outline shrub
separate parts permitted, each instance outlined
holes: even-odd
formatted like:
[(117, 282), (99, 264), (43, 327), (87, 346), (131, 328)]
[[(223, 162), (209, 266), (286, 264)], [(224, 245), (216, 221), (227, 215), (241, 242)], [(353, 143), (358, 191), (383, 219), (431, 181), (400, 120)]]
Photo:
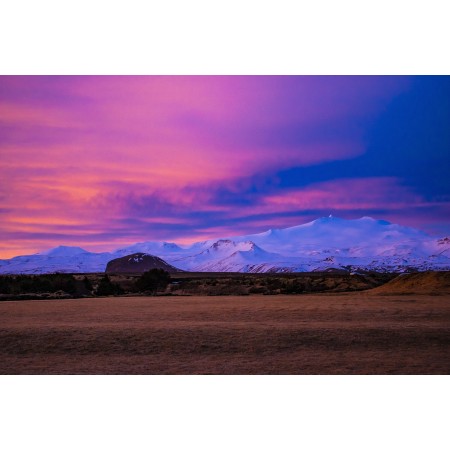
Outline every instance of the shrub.
[(136, 288), (139, 292), (149, 292), (155, 294), (158, 290), (166, 288), (170, 280), (170, 274), (162, 269), (151, 269), (150, 271), (144, 272), (136, 282), (135, 284)]
[(92, 292), (93, 288), (92, 284), (89, 279), (85, 276), (83, 280), (83, 284), (84, 286), (87, 291)]
[(72, 275), (68, 274), (44, 274), (40, 275), (20, 275), (13, 277), (2, 277), (0, 281), (0, 293), (11, 294), (16, 295), (32, 293), (39, 293), (63, 291), (72, 294), (76, 292), (76, 281)]
[(100, 282), (96, 290), (96, 295), (102, 296), (113, 295), (119, 295), (123, 293), (123, 292), (119, 285), (115, 283), (112, 283), (108, 276), (106, 274), (100, 281)]

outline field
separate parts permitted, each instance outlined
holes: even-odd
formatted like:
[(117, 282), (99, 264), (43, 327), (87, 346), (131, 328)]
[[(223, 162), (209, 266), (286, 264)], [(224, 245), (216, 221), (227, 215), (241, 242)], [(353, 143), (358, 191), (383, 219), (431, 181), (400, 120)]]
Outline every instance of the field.
[(0, 374), (450, 374), (450, 295), (378, 295), (366, 291), (338, 294), (221, 296), (120, 297), (0, 302)]

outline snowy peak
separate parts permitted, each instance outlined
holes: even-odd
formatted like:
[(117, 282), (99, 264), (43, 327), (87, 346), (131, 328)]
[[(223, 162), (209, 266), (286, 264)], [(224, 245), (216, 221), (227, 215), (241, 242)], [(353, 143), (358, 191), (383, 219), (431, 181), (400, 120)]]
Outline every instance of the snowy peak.
[(37, 254), (37, 255), (41, 255), (57, 257), (62, 257), (73, 256), (88, 253), (87, 251), (79, 247), (69, 246), (64, 246), (62, 245), (51, 249)]
[[(399, 225), (393, 224), (385, 220), (374, 219), (374, 218), (368, 216), (364, 216), (358, 219), (345, 219), (333, 216), (319, 218), (310, 222), (281, 230), (281, 231), (285, 232), (298, 230), (302, 230), (310, 228), (315, 229), (319, 229), (336, 230), (336, 231), (348, 229), (365, 231), (370, 230), (375, 230), (382, 231), (386, 228), (391, 228), (408, 230), (408, 227), (404, 227)], [(416, 233), (419, 231), (410, 227), (409, 230)], [(424, 235), (426, 233), (419, 232)]]
[[(304, 226), (310, 226), (316, 224), (321, 224), (325, 223), (326, 224), (331, 223), (335, 223), (336, 224), (345, 222), (346, 220), (341, 218), (332, 216), (333, 215), (329, 215), (329, 216), (319, 218), (312, 221), (308, 223), (304, 224)], [(362, 219), (358, 219), (356, 220), (360, 220)]]
[(211, 246), (208, 250), (216, 251), (220, 251), (232, 249), (237, 249), (240, 251), (250, 251), (258, 248), (254, 242), (250, 241), (236, 242), (232, 240), (228, 239), (222, 239), (217, 241), (213, 244)]
[(113, 253), (118, 256), (125, 255), (142, 252), (143, 253), (153, 254), (164, 253), (176, 253), (184, 250), (176, 244), (162, 241), (148, 241), (134, 244), (117, 250)]
[(367, 248), (369, 252), (376, 249), (380, 242), (388, 241), (389, 246), (393, 243), (416, 242), (432, 238), (428, 235), (418, 230), (367, 217), (354, 220), (349, 220), (333, 217), (323, 217), (308, 223), (283, 229), (272, 230), (262, 233), (243, 237), (243, 239), (250, 239), (267, 251), (293, 255), (301, 255), (305, 250), (338, 249), (352, 248), (356, 246)]
[(217, 241), (212, 245), (211, 245), (210, 249), (215, 251), (219, 251), (222, 249), (236, 246), (236, 243), (231, 240), (227, 239), (222, 239)]
[(175, 243), (163, 242), (162, 245), (163, 248), (169, 250), (174, 251), (178, 251), (182, 250), (181, 247), (180, 247), (176, 244)]
[(254, 252), (259, 251), (263, 252), (263, 250), (257, 246), (254, 242), (250, 241), (236, 241), (229, 239), (220, 239), (212, 244), (210, 247), (198, 254), (198, 256), (208, 256), (213, 258), (222, 257), (228, 256), (236, 252)]
[(359, 219), (356, 219), (356, 221), (363, 222), (375, 223), (379, 225), (392, 225), (392, 223), (388, 221), (384, 220), (375, 219), (371, 217), (367, 216), (364, 216)]

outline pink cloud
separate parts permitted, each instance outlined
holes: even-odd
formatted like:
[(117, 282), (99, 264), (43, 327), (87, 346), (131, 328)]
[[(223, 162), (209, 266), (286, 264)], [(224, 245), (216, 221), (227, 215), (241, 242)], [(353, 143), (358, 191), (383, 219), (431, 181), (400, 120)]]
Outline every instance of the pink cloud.
[[(208, 212), (238, 217), (241, 209), (215, 201), (215, 191), (223, 187), (238, 186), (244, 179), (289, 168), (354, 157), (364, 152), (364, 141), (360, 132), (340, 138), (324, 137), (315, 130), (321, 123), (339, 118), (348, 120), (369, 118), (385, 106), (392, 97), (405, 89), (405, 81), (364, 77), (350, 79), (342, 78), (303, 77), (301, 84), (295, 77), (3, 77), (0, 89), (0, 159), (0, 197), (2, 209), (0, 231), (16, 230), (27, 233), (55, 232), (68, 226), (74, 236), (115, 229), (115, 222), (147, 208), (143, 217), (150, 225), (160, 217), (173, 224), (187, 211)], [(370, 181), (308, 187), (304, 190), (267, 196), (250, 208), (252, 213), (282, 212), (314, 206), (344, 208), (359, 201), (361, 206), (381, 203), (387, 196), (386, 187), (379, 199), (371, 192)], [(285, 130), (306, 134), (298, 142), (285, 144), (280, 138)], [(377, 193), (384, 184), (395, 186), (386, 180), (375, 183)], [(346, 197), (353, 188), (354, 200)], [(368, 189), (364, 196), (358, 189)], [(30, 248), (32, 237), (24, 248)], [(15, 250), (21, 245), (11, 244)]]
[(287, 190), (277, 194), (269, 195), (263, 198), (253, 211), (254, 214), (276, 213), (305, 210), (328, 210), (333, 211), (383, 209), (395, 209), (404, 207), (408, 205), (421, 204), (424, 199), (403, 185), (395, 177), (373, 177), (371, 178), (363, 178), (341, 179), (314, 184), (300, 189)]

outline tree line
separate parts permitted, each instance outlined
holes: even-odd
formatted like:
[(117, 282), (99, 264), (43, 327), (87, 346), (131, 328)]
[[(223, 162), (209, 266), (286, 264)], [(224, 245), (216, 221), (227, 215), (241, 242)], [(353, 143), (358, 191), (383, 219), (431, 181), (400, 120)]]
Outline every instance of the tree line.
[(121, 295), (128, 293), (142, 293), (150, 295), (154, 295), (159, 291), (165, 290), (170, 281), (170, 277), (169, 273), (161, 269), (152, 269), (144, 273), (125, 289), (118, 283), (113, 282), (109, 276), (105, 274), (97, 283), (93, 283), (90, 279), (85, 276), (82, 280), (77, 279), (71, 274), (60, 274), (22, 275), (0, 276), (0, 294), (13, 296), (17, 296), (25, 294), (37, 294), (62, 292), (75, 297), (88, 296), (98, 296)]

